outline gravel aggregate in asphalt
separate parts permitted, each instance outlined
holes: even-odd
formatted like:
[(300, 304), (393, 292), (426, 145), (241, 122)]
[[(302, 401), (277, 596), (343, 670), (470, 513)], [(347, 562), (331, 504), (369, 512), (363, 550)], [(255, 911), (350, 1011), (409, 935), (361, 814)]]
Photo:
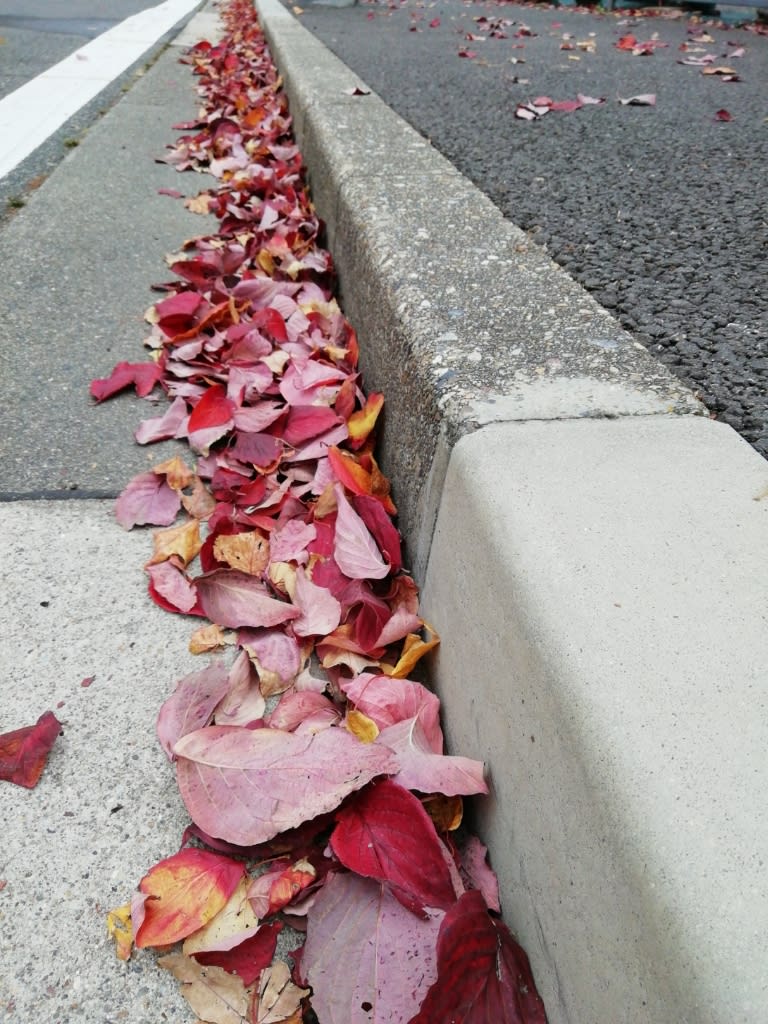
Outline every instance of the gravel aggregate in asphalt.
[[(400, 5), (367, 2), (347, 9), (306, 3), (299, 19), (390, 105), (426, 137), (628, 328), (646, 347), (690, 385), (717, 418), (731, 425), (768, 458), (768, 289), (766, 285), (768, 214), (768, 38), (755, 28), (727, 28), (672, 12), (651, 16), (490, 2), (404, 0)], [(545, 95), (557, 101), (575, 99), (580, 92), (607, 102), (526, 122), (514, 116), (517, 105)], [(729, 82), (679, 60), (715, 56), (709, 67), (730, 66), (741, 80)], [(615, 47), (620, 36), (628, 34), (655, 44), (645, 57)], [(509, 21), (500, 28), (508, 38), (490, 38), (477, 17)], [(617, 99), (655, 93), (656, 106), (622, 106)], [(728, 110), (733, 120), (716, 121), (718, 110)], [(476, 54), (461, 59), (462, 47)], [(468, 32), (486, 38), (467, 40)]]

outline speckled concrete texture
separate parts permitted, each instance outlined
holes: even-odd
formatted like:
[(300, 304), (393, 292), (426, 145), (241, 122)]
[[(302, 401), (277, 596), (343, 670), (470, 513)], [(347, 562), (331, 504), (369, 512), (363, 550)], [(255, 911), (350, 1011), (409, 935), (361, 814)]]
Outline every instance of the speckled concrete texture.
[(768, 824), (764, 795), (768, 784), (765, 750), (768, 584), (760, 555), (768, 543), (768, 471), (764, 460), (728, 427), (699, 417), (638, 417), (620, 419), (490, 425), (458, 442), (450, 460), (423, 598), (423, 613), (442, 633), (435, 669), (449, 748), (489, 763), (492, 795), (475, 803), (475, 822), (499, 872), (505, 915), (528, 951), (552, 1024), (755, 1024), (768, 1018), (768, 896), (764, 882)]
[(388, 401), (383, 432), (384, 467), (395, 483), (401, 527), (416, 577), (423, 576), (441, 485), (442, 451), (480, 423), (517, 418), (555, 418), (703, 412), (691, 393), (629, 336), (607, 312), (498, 211), (486, 197), (374, 95), (348, 95), (360, 80), (302, 28), (277, 0), (258, 0), (257, 5), (275, 58), (286, 83), (297, 134), (307, 164), (314, 202), (328, 224), (329, 242), (339, 274), (343, 304), (361, 339), (361, 363), (367, 387), (385, 391)]
[(111, 501), (7, 503), (0, 506), (3, 618), (0, 643), (3, 670), (0, 732), (33, 724), (44, 711), (52, 710), (64, 725), (39, 784), (33, 791), (0, 782), (0, 880), (0, 1020), (5, 1024), (146, 1024), (183, 1019), (184, 1007), (173, 979), (155, 967), (153, 955), (140, 952), (127, 966), (117, 961), (106, 936), (105, 913), (128, 900), (139, 880), (156, 861), (177, 851), (188, 817), (177, 791), (172, 769), (155, 739), (154, 726), (159, 706), (183, 675), (204, 665), (186, 650), (194, 620), (163, 612), (150, 601), (141, 567), (152, 551), (148, 531), (124, 532), (115, 524)]

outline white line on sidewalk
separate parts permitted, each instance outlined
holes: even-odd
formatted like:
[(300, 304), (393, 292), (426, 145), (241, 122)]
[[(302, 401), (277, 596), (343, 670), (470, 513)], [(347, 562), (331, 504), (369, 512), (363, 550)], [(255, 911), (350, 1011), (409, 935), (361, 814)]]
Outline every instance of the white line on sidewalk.
[(200, 4), (200, 0), (167, 0), (159, 5), (129, 17), (5, 97), (0, 102), (0, 179), (7, 174), (40, 145), (75, 113), (141, 57), (159, 39)]

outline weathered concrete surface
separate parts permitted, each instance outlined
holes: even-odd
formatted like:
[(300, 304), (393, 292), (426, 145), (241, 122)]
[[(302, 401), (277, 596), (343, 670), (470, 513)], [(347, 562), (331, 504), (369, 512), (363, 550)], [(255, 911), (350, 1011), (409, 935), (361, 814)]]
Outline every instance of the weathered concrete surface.
[(157, 194), (158, 188), (174, 188), (193, 196), (206, 184), (198, 174), (181, 175), (167, 165), (154, 163), (175, 136), (170, 125), (194, 115), (197, 105), (189, 68), (178, 64), (179, 49), (172, 47), (90, 131), (28, 202), (0, 231), (0, 264), (4, 269), (0, 290), (0, 365), (3, 377), (2, 432), (0, 439), (0, 497), (117, 494), (132, 476), (168, 456), (172, 443), (143, 447), (131, 443), (133, 429), (147, 416), (159, 415), (165, 406), (124, 394), (96, 408), (87, 391), (91, 378), (108, 375), (117, 361), (141, 362), (147, 355), (141, 344), (148, 331), (141, 312), (160, 297), (149, 286), (172, 278), (163, 255), (177, 250), (186, 237), (205, 233), (216, 221), (190, 214), (180, 200)]
[(0, 880), (0, 1020), (5, 1024), (28, 1024), (32, 1021), (81, 1024), (156, 1024), (175, 1005), (178, 1019), (185, 1012), (173, 978), (155, 967), (153, 955), (140, 954), (127, 965), (117, 961), (106, 936), (105, 912), (125, 902), (151, 865), (176, 851), (188, 818), (175, 785), (173, 771), (154, 736), (158, 708), (180, 677), (205, 665), (186, 650), (194, 621), (160, 611), (148, 598), (141, 567), (152, 552), (148, 531), (123, 532), (114, 521), (112, 501), (36, 502), (0, 504), (3, 622), (0, 632), (3, 672), (0, 732), (33, 724), (44, 711), (52, 710), (64, 725), (42, 777), (34, 791), (0, 782)]
[(693, 396), (624, 332), (616, 322), (422, 138), (374, 95), (347, 95), (360, 80), (324, 48), (275, 0), (256, 2), (275, 58), (284, 79), (317, 210), (327, 222), (329, 242), (339, 273), (343, 305), (361, 337), (362, 367), (367, 385), (386, 392), (388, 401), (383, 436), (384, 467), (396, 483), (401, 526), (417, 578), (423, 575), (441, 489), (445, 450), (480, 423), (497, 420), (701, 412)]
[(768, 587), (762, 555), (768, 544), (768, 466), (731, 428), (695, 417), (634, 417), (621, 420), (491, 425), (458, 441), (450, 461), (423, 596), (424, 613), (444, 637), (435, 668), (450, 749), (489, 762), (493, 793), (477, 803), (477, 823), (500, 876), (505, 912), (527, 948), (552, 1024), (757, 1024), (768, 1019), (768, 896), (765, 885), (765, 853), (768, 848), (766, 713)]

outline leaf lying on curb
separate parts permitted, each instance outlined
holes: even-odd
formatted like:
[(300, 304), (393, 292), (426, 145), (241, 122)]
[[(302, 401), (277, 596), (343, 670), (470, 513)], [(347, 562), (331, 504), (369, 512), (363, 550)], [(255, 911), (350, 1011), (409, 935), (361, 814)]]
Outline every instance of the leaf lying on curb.
[(242, 980), (219, 967), (202, 965), (182, 954), (174, 953), (158, 959), (158, 965), (171, 973), (182, 983), (181, 993), (204, 1024), (250, 1024), (249, 1010), (252, 996), (252, 992), (244, 986)]
[(51, 711), (46, 711), (38, 720), (34, 726), (28, 726), (0, 735), (0, 780), (11, 782), (26, 788), (34, 788), (42, 775), (48, 756), (61, 730), (61, 724)]

